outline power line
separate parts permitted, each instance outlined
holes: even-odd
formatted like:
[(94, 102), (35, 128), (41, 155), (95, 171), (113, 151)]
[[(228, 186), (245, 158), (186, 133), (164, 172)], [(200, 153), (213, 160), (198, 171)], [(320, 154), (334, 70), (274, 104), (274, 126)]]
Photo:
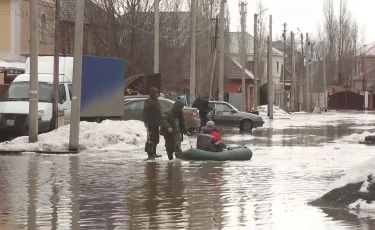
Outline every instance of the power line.
[[(133, 27), (133, 28), (145, 33), (150, 34), (148, 35), (153, 35), (155, 34), (144, 29), (138, 27), (129, 23), (123, 23), (129, 26)], [(190, 36), (161, 36), (159, 37), (168, 38), (177, 38), (175, 39), (182, 38), (190, 38)], [(196, 36), (197, 36), (209, 30), (214, 28), (215, 26), (216, 25), (209, 27), (204, 30), (197, 33), (196, 32)]]

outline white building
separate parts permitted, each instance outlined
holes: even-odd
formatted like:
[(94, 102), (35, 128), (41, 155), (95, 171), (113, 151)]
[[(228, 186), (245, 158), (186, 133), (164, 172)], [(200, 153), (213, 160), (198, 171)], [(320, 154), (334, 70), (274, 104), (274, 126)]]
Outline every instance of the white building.
[[(273, 82), (275, 91), (275, 102), (277, 102), (281, 92), (282, 86), (280, 79), (282, 75), (283, 66), (284, 66), (283, 52), (275, 48), (272, 48), (273, 52), (272, 75)], [(228, 55), (232, 58), (239, 63), (241, 63), (240, 57), (241, 53), (241, 32), (229, 32), (227, 38), (228, 36)], [(259, 86), (260, 88), (264, 87), (267, 82), (267, 44), (264, 43), (262, 46), (263, 48), (259, 50), (258, 69)], [(254, 57), (254, 37), (246, 32), (245, 40), (246, 44), (246, 68), (253, 73)], [(262, 93), (260, 96), (260, 98), (262, 104)]]

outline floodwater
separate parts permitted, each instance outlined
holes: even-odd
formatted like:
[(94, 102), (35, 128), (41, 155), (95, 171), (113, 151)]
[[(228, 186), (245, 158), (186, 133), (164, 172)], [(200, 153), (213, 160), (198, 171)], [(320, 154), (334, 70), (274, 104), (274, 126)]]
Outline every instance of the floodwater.
[[(59, 156), (27, 154), (16, 156), (0, 156), (0, 229), (173, 229), (350, 229), (375, 229), (375, 214), (350, 212), (345, 210), (333, 210), (307, 206), (307, 202), (322, 195), (332, 181), (341, 176), (345, 170), (368, 159), (374, 155), (374, 147), (360, 145), (343, 137), (369, 130), (375, 131), (375, 115), (355, 113), (343, 114), (323, 115), (299, 115), (291, 120), (277, 119), (267, 123), (265, 127), (254, 131), (253, 135), (241, 135), (237, 133), (227, 133), (224, 138), (229, 144), (245, 145), (253, 149), (254, 155), (252, 160), (247, 162), (186, 162), (177, 160), (168, 162), (165, 157), (151, 162), (144, 161), (144, 152), (82, 153), (77, 156)], [(311, 126), (303, 125), (308, 119)]]

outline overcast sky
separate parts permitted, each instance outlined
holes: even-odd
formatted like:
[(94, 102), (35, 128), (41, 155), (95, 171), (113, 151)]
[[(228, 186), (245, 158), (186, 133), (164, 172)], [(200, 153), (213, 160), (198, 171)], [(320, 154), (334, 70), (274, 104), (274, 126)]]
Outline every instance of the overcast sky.
[[(323, 22), (323, 10), (324, 0), (262, 0), (263, 5), (268, 8), (267, 15), (272, 14), (273, 18), (273, 32), (274, 38), (281, 35), (283, 27), (282, 23), (287, 22), (288, 35), (292, 29), (296, 33), (298, 28), (304, 33), (311, 33), (317, 35), (318, 28)], [(365, 44), (375, 41), (375, 0), (348, 0), (349, 9), (358, 22), (360, 30), (364, 32), (364, 36)], [(231, 31), (240, 31), (240, 21), (239, 6), (240, 0), (227, 0), (229, 6), (231, 17)], [(253, 19), (259, 0), (247, 0), (247, 32), (253, 35)], [(338, 6), (339, 0), (334, 0), (337, 12), (339, 10)]]

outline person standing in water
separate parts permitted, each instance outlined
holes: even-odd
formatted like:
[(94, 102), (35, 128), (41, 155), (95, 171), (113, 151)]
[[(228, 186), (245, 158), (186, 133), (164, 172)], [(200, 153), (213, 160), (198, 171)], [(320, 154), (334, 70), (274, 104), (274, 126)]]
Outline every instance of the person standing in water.
[(143, 118), (144, 124), (148, 132), (150, 139), (154, 144), (154, 152), (150, 153), (148, 153), (148, 157), (150, 158), (154, 158), (157, 156), (156, 153), (156, 148), (160, 140), (159, 134), (159, 130), (162, 113), (160, 105), (158, 100), (159, 94), (159, 90), (155, 87), (151, 88), (149, 93), (149, 97), (145, 102), (143, 112)]
[(173, 160), (173, 152), (176, 158), (182, 158), (182, 153), (181, 144), (183, 140), (183, 134), (191, 135), (187, 130), (183, 115), (182, 108), (183, 110), (184, 104), (180, 101), (176, 101), (173, 106), (173, 107), (165, 111), (161, 119), (161, 132), (164, 137), (165, 141), (165, 145), (169, 160)]

